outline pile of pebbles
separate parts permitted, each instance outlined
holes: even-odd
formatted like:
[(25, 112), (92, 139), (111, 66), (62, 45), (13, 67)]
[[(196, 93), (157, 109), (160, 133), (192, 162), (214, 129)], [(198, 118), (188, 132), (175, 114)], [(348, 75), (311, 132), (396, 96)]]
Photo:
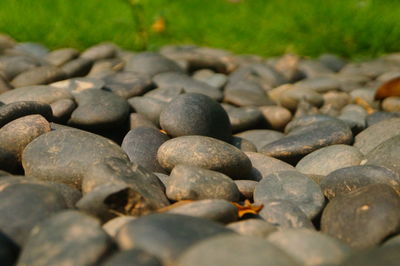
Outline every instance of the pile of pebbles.
[[(334, 55), (324, 55), (315, 60), (292, 55), (266, 59), (253, 55), (235, 55), (223, 50), (193, 46), (165, 46), (157, 52), (130, 52), (109, 43), (98, 44), (82, 52), (72, 48), (49, 51), (45, 46), (34, 43), (18, 43), (7, 35), (0, 36), (0, 265), (188, 265), (398, 265), (400, 258), (400, 98), (393, 96), (376, 102), (374, 95), (380, 85), (400, 75), (400, 54), (391, 54), (366, 62), (348, 62)], [(253, 213), (239, 213), (236, 203), (242, 206), (245, 199)]]

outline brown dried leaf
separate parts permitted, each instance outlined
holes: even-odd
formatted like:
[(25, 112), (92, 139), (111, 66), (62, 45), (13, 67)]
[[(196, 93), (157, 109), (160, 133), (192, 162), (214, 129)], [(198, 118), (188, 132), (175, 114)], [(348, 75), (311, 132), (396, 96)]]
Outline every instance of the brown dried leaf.
[(375, 98), (376, 100), (380, 100), (384, 99), (388, 97), (395, 96), (400, 96), (400, 77), (397, 77), (386, 82), (379, 87), (375, 94)]

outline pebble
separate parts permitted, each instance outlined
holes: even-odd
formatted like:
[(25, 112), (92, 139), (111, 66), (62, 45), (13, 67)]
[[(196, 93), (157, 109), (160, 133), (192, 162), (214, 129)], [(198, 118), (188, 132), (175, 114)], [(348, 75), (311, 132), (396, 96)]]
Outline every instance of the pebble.
[(339, 239), (350, 245), (351, 247), (359, 249), (374, 247), (384, 240), (388, 236), (396, 232), (400, 225), (400, 199), (397, 193), (389, 186), (385, 184), (374, 184), (359, 188), (340, 197), (336, 197), (329, 202), (323, 212), (321, 220), (321, 228), (322, 232)]
[(0, 106), (0, 127), (2, 127), (8, 123), (14, 120), (25, 116), (37, 114), (42, 116), (46, 119), (52, 121), (52, 112), (51, 107), (47, 104), (34, 101), (19, 101), (8, 104)]
[(231, 105), (223, 104), (223, 108), (224, 108), (228, 115), (231, 126), (232, 132), (238, 132), (257, 127), (261, 125), (263, 121), (263, 117), (261, 112), (257, 108), (251, 107), (245, 107), (237, 108)]
[(62, 66), (61, 67), (62, 71), (65, 73), (66, 77), (70, 77), (68, 78), (75, 77), (84, 76), (88, 74), (90, 71), (93, 65), (93, 61), (89, 59), (79, 57), (79, 58), (73, 60), (68, 62)]
[(340, 81), (332, 77), (326, 76), (319, 76), (321, 77), (308, 78), (295, 83), (295, 87), (298, 89), (310, 89), (316, 92), (320, 93), (324, 93), (330, 91), (340, 90), (341, 86)]
[(116, 45), (109, 43), (103, 43), (90, 47), (81, 53), (81, 57), (87, 59), (95, 61), (98, 60), (110, 58), (114, 57), (116, 55), (117, 49)]
[(367, 266), (383, 265), (390, 266), (397, 266), (400, 258), (399, 253), (399, 246), (393, 246), (391, 247), (381, 247), (374, 249), (368, 249), (355, 253), (348, 257), (341, 265), (346, 266), (360, 265)]
[(241, 195), (241, 198), (246, 199), (253, 200), (253, 196), (254, 190), (258, 182), (253, 180), (236, 180), (234, 181)]
[(367, 116), (366, 119), (367, 127), (369, 127), (384, 120), (392, 118), (399, 118), (400, 116), (400, 112), (389, 112), (377, 111)]
[(251, 129), (253, 130), (249, 130), (238, 133), (236, 136), (243, 138), (249, 141), (255, 145), (258, 151), (261, 148), (266, 145), (282, 138), (285, 136), (283, 133), (277, 131), (265, 129)]
[(60, 99), (50, 104), (52, 110), (53, 116), (53, 121), (55, 121), (61, 123), (66, 123), (70, 117), (72, 113), (76, 108), (77, 107), (76, 102), (70, 99)]
[(251, 167), (251, 163), (247, 156), (241, 151), (235, 147), (227, 143), (213, 138), (201, 136), (182, 136), (167, 141), (160, 146), (157, 154), (157, 158), (161, 166), (170, 172), (177, 164), (186, 164), (220, 172), (232, 178), (237, 179), (243, 178), (250, 175)]
[(113, 255), (109, 258), (102, 264), (100, 265), (105, 266), (127, 266), (131, 265), (146, 266), (161, 266), (163, 265), (157, 257), (141, 249), (135, 248), (134, 249), (123, 251), (121, 251)]
[(67, 89), (57, 88), (49, 86), (41, 86), (31, 86), (20, 88), (13, 89), (4, 93), (0, 94), (0, 101), (6, 104), (23, 101), (35, 101), (50, 104), (56, 101), (63, 99), (71, 99), (73, 98), (71, 94)]
[(105, 89), (110, 91), (126, 99), (136, 96), (142, 95), (151, 89), (152, 83), (150, 76), (142, 75), (136, 73), (130, 72), (119, 72), (113, 75), (107, 76), (103, 79), (105, 83)]
[(131, 107), (135, 112), (144, 116), (157, 126), (160, 124), (160, 115), (162, 111), (167, 105), (168, 104), (164, 102), (157, 99), (146, 97), (133, 97), (129, 99), (128, 98), (128, 102)]
[(277, 227), (276, 227), (269, 223), (261, 219), (256, 219), (252, 218), (254, 219), (247, 219), (231, 223), (227, 225), (228, 228), (233, 230), (239, 234), (241, 235), (255, 237), (265, 238), (269, 235), (277, 230)]
[(5, 78), (10, 81), (18, 75), (23, 72), (27, 71), (36, 67), (40, 65), (40, 62), (39, 62), (33, 58), (32, 57), (19, 55), (20, 56), (4, 56), (0, 57), (0, 69), (1, 69), (3, 73)]
[(287, 109), (281, 106), (269, 105), (271, 106), (264, 106), (258, 107), (267, 123), (270, 128), (275, 130), (282, 131), (285, 127), (291, 120), (292, 116), (291, 112)]
[(245, 153), (250, 160), (252, 165), (251, 175), (250, 176), (252, 180), (259, 181), (263, 179), (269, 175), (275, 173), (282, 171), (291, 171), (296, 169), (293, 166), (280, 160), (274, 158), (260, 153), (252, 152), (247, 152)]
[(126, 71), (134, 72), (147, 75), (154, 76), (157, 74), (165, 72), (182, 72), (182, 70), (179, 65), (178, 65), (173, 61), (169, 59), (158, 53), (150, 52), (143, 52), (138, 54), (134, 55), (132, 59), (128, 61), (124, 69)]
[(50, 86), (65, 89), (74, 94), (84, 90), (95, 89), (99, 90), (104, 88), (105, 84), (105, 82), (101, 80), (88, 77), (79, 77), (77, 78), (72, 78), (64, 80), (49, 84)]
[(73, 48), (65, 48), (56, 50), (50, 52), (45, 55), (44, 60), (51, 64), (52, 65), (59, 67), (76, 58), (79, 56), (79, 51)]
[(382, 110), (389, 112), (399, 112), (400, 110), (400, 97), (393, 96), (387, 98), (382, 101)]
[(163, 102), (168, 103), (170, 102), (178, 96), (184, 93), (184, 91), (182, 88), (176, 87), (166, 87), (162, 88), (158, 88), (151, 90), (144, 95), (146, 97), (152, 98)]
[(34, 85), (47, 84), (64, 79), (66, 76), (64, 72), (60, 68), (53, 66), (42, 66), (40, 67), (36, 67), (26, 71), (18, 75), (11, 81), (11, 85), (15, 87), (21, 87)]
[(131, 130), (139, 127), (145, 127), (149, 128), (158, 129), (158, 128), (153, 122), (143, 115), (141, 114), (135, 113), (131, 113), (130, 116), (130, 127), (129, 127)]
[(231, 104), (243, 107), (248, 106), (254, 106), (254, 107), (258, 106), (273, 105), (274, 102), (268, 96), (259, 85), (250, 83), (245, 81), (240, 81), (232, 85), (228, 84), (224, 92), (224, 101)]
[(399, 163), (400, 155), (400, 135), (396, 135), (380, 144), (366, 155), (367, 165), (376, 165), (385, 167), (395, 172), (400, 175), (400, 167)]
[(251, 142), (243, 138), (236, 136), (232, 136), (230, 143), (232, 145), (244, 152), (256, 152), (257, 150), (256, 146)]
[(366, 118), (368, 114), (366, 110), (362, 107), (358, 105), (352, 104), (350, 104), (341, 109), (341, 114), (337, 118), (345, 122), (352, 130), (354, 134), (356, 134), (360, 132), (364, 129), (366, 128)]
[(113, 238), (115, 238), (120, 229), (129, 222), (137, 218), (138, 217), (132, 216), (118, 216), (108, 221), (102, 225), (103, 230), (110, 236)]

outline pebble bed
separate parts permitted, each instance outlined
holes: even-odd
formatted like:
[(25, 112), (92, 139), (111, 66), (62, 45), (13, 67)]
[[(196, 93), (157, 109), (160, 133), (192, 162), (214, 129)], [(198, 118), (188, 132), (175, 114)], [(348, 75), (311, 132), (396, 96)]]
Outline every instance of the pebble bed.
[(375, 97), (379, 87), (400, 77), (400, 54), (390, 54), (366, 62), (348, 62), (334, 55), (324, 54), (315, 60), (288, 54), (274, 58), (264, 58), (254, 55), (236, 55), (224, 50), (193, 46), (166, 46), (155, 52), (133, 52), (124, 50), (111, 43), (98, 44), (82, 52), (72, 48), (51, 51), (41, 44), (16, 42), (10, 36), (0, 35), (0, 266), (83, 265), (201, 266), (272, 265), (400, 265), (400, 84), (384, 97)]

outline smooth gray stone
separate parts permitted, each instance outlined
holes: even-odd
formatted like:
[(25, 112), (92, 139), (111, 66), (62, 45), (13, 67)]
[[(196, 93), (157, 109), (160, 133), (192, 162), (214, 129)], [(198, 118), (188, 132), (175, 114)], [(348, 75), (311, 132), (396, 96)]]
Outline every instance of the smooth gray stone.
[(364, 158), (364, 156), (357, 148), (347, 145), (339, 144), (325, 147), (317, 150), (309, 154), (304, 157), (297, 163), (296, 168), (301, 173), (308, 175), (318, 175), (325, 176), (334, 171), (346, 167), (361, 165), (360, 164)]
[(79, 55), (79, 51), (73, 48), (61, 48), (63, 49), (58, 49), (50, 52), (45, 55), (44, 60), (49, 63), (55, 66), (59, 67), (72, 60), (78, 57)]
[(285, 200), (293, 202), (297, 206), (311, 219), (315, 217), (322, 209), (325, 201), (323, 194), (318, 184), (308, 177), (296, 171), (281, 171), (269, 175), (262, 179), (257, 185), (254, 191), (254, 201), (259, 204), (266, 201), (279, 200)]
[(70, 125), (90, 130), (101, 129), (108, 129), (117, 127), (127, 122), (129, 114), (129, 106), (126, 100), (121, 97), (109, 92), (101, 90), (84, 90), (74, 95), (76, 101), (78, 106), (72, 113), (68, 123)]
[(137, 218), (138, 217), (132, 216), (118, 216), (114, 218), (103, 224), (102, 228), (106, 231), (107, 234), (113, 238), (115, 238), (118, 232), (124, 225), (133, 220)]
[(286, 136), (282, 133), (277, 131), (265, 129), (252, 129), (250, 130), (244, 131), (237, 134), (235, 135), (237, 136), (248, 140), (254, 144), (257, 148), (257, 150), (261, 149), (264, 146), (270, 143), (280, 139)]
[(335, 198), (330, 201), (323, 212), (321, 220), (321, 230), (325, 233), (341, 240), (353, 247), (359, 249), (372, 247), (377, 245), (390, 235), (398, 231), (400, 224), (400, 198), (396, 192), (389, 186), (385, 184), (372, 184), (374, 185), (365, 186), (351, 192)]
[(117, 235), (116, 240), (119, 246), (123, 251), (134, 247), (142, 249), (162, 259), (163, 263), (172, 263), (189, 248), (198, 242), (217, 235), (224, 234), (231, 234), (234, 232), (215, 222), (201, 218), (183, 215), (162, 213), (163, 214), (153, 214), (141, 217), (130, 222), (123, 226)]
[(240, 67), (235, 70), (229, 77), (229, 81), (234, 83), (244, 79), (245, 80), (272, 87), (276, 87), (285, 83), (286, 83), (284, 76), (277, 71), (272, 67), (266, 64), (260, 63), (252, 63)]
[(5, 92), (9, 91), (13, 89), (12, 85), (3, 77), (2, 76), (0, 71), (0, 94), (1, 94)]
[(327, 121), (316, 123), (303, 127), (292, 130), (290, 134), (278, 140), (268, 144), (261, 148), (260, 152), (266, 155), (290, 162), (296, 162), (304, 156), (318, 149), (335, 144), (350, 144), (353, 140), (353, 136), (349, 127), (344, 123), (338, 120), (339, 121)]
[(359, 166), (354, 166), (342, 168), (332, 172), (321, 180), (320, 184), (321, 188), (328, 199), (348, 193), (362, 187), (372, 184), (386, 184), (390, 186), (394, 189), (399, 193), (400, 191), (400, 178), (398, 174), (386, 168), (374, 165), (363, 165)]
[(178, 96), (167, 105), (162, 111), (160, 115), (160, 125), (168, 134), (174, 137), (193, 135), (207, 136), (226, 141), (231, 140), (231, 126), (228, 115), (219, 103), (204, 95), (195, 93), (189, 93)]
[(213, 71), (209, 69), (200, 69), (193, 73), (192, 77), (197, 80), (204, 82), (216, 88), (221, 89), (225, 86), (228, 80), (228, 76), (224, 74), (220, 73), (216, 73)]
[(349, 104), (342, 109), (341, 112), (340, 116), (337, 118), (345, 122), (352, 130), (355, 134), (356, 134), (366, 128), (366, 118), (368, 114), (366, 110), (362, 107), (358, 105), (353, 104)]
[(244, 152), (256, 152), (257, 150), (256, 146), (251, 142), (243, 138), (236, 136), (232, 136), (230, 143), (232, 145)]
[(128, 156), (131, 162), (137, 163), (152, 172), (159, 172), (164, 173), (165, 171), (160, 165), (157, 160), (157, 152), (160, 146), (166, 141), (170, 139), (166, 134), (162, 133), (156, 129), (144, 127), (139, 127), (128, 132), (123, 141), (121, 146)]
[(273, 105), (269, 106), (263, 106), (259, 107), (260, 112), (261, 111), (264, 118), (267, 124), (267, 127), (272, 129), (274, 130), (283, 131), (283, 130), (288, 123), (292, 120), (292, 116), (291, 112), (287, 109), (281, 106)]
[(110, 58), (115, 57), (117, 52), (117, 47), (115, 44), (109, 43), (101, 43), (88, 48), (88, 49), (82, 52), (81, 57), (87, 59), (95, 61), (98, 60)]
[(390, 266), (397, 266), (400, 259), (399, 246), (391, 246), (389, 247), (381, 247), (373, 249), (367, 249), (359, 252), (355, 252), (344, 261), (340, 266), (352, 266), (356, 265), (369, 266), (381, 265)]
[(315, 229), (312, 223), (303, 211), (291, 201), (283, 200), (273, 200), (271, 201), (267, 201), (261, 202), (263, 205), (263, 209), (260, 211), (259, 216), (269, 223), (280, 228), (302, 228)]
[(160, 73), (153, 77), (153, 81), (157, 86), (161, 88), (170, 87), (175, 87), (182, 88), (185, 92), (190, 93), (196, 93), (205, 95), (217, 101), (222, 100), (223, 96), (221, 91), (203, 82), (194, 79), (187, 75), (180, 72), (167, 72), (165, 73)]
[(131, 113), (130, 116), (130, 130), (141, 127), (144, 127), (151, 128), (159, 130), (159, 129), (153, 122), (143, 115), (141, 114), (135, 113)]
[(72, 78), (60, 81), (53, 83), (50, 84), (50, 86), (65, 89), (72, 93), (73, 94), (78, 93), (85, 90), (93, 90), (91, 89), (98, 90), (102, 89), (105, 85), (104, 81), (98, 79), (87, 77), (78, 77), (76, 78)]
[(273, 244), (284, 251), (295, 259), (302, 265), (337, 265), (344, 261), (351, 253), (350, 247), (338, 240), (316, 231), (308, 229), (283, 229), (283, 230), (271, 233), (267, 239)]
[[(4, 266), (11, 266), (15, 265), (16, 262), (19, 254), (20, 247), (16, 244), (8, 237), (5, 234), (0, 231), (0, 260)], [(0, 42), (0, 46), (1, 48), (1, 44)]]
[(22, 155), (22, 163), (25, 171), (25, 175), (34, 176), (40, 179), (44, 180), (64, 183), (80, 189), (83, 176), (86, 172), (89, 166), (108, 157), (116, 157), (125, 160), (129, 160), (127, 156), (119, 146), (111, 141), (98, 135), (75, 129), (65, 129), (52, 131), (40, 136), (30, 143), (25, 149)]
[(336, 90), (340, 90), (341, 86), (340, 82), (339, 80), (334, 78), (335, 77), (324, 76), (326, 77), (320, 76), (322, 77), (317, 77), (304, 79), (294, 84), (297, 89), (310, 89), (316, 92), (320, 93), (324, 93), (330, 91)]
[(144, 95), (146, 97), (152, 98), (158, 100), (168, 103), (175, 99), (178, 96), (184, 93), (184, 91), (182, 88), (176, 87), (167, 87), (163, 88), (158, 88), (151, 90)]
[(260, 153), (252, 152), (247, 152), (245, 153), (251, 161), (253, 167), (252, 168), (250, 176), (249, 176), (251, 180), (259, 181), (271, 174), (276, 173), (282, 171), (287, 171), (296, 170), (293, 166), (287, 163), (277, 159), (265, 155)]
[(0, 57), (0, 69), (3, 73), (5, 78), (10, 81), (15, 77), (21, 73), (34, 68), (40, 66), (40, 62), (36, 59), (29, 56), (17, 55), (19, 56), (4, 56)]
[(387, 119), (377, 123), (369, 127), (361, 132), (357, 135), (355, 137), (354, 147), (358, 148), (361, 152), (365, 155), (369, 153), (378, 146), (389, 139), (400, 134), (400, 118), (390, 118), (392, 119)]
[(237, 186), (242, 198), (252, 200), (254, 191), (255, 188), (258, 183), (257, 181), (251, 180), (236, 180), (234, 181)]
[(228, 201), (220, 199), (206, 199), (204, 200), (199, 200), (185, 204), (181, 206), (178, 206), (167, 211), (167, 213), (171, 213), (191, 216), (198, 217), (210, 220), (221, 223), (227, 223), (235, 221), (238, 219), (238, 212), (236, 207)]
[(306, 78), (310, 78), (322, 76), (331, 74), (335, 73), (332, 70), (320, 62), (316, 60), (308, 59), (302, 59), (299, 64), (299, 68), (301, 72), (305, 74)]
[(17, 43), (14, 47), (15, 50), (20, 51), (29, 55), (40, 58), (46, 55), (49, 51), (49, 49), (43, 45), (38, 43), (28, 42), (24, 42), (22, 43)]
[(26, 241), (32, 228), (39, 222), (53, 214), (62, 210), (67, 207), (62, 195), (52, 188), (50, 187), (37, 184), (14, 184), (4, 188), (0, 192), (0, 210), (1, 214), (0, 221), (0, 227), (2, 232), (4, 233), (17, 244), (22, 246)]
[(260, 110), (256, 108), (252, 107), (248, 107), (236, 108), (226, 104), (221, 105), (227, 113), (230, 121), (232, 132), (239, 132), (260, 126), (263, 121), (263, 116)]
[(125, 65), (125, 61), (123, 59), (119, 58), (107, 58), (109, 59), (104, 59), (98, 60), (94, 62), (92, 67), (87, 75), (89, 77), (97, 78), (102, 79), (115, 74), (119, 73), (119, 71), (123, 70), (123, 69)]
[(192, 265), (190, 266), (211, 265), (223, 265), (240, 266), (244, 265), (261, 266), (289, 266), (300, 265), (293, 259), (283, 251), (266, 240), (259, 238), (233, 234), (218, 236), (205, 240), (195, 245), (186, 251), (179, 259), (177, 265), (180, 266)]
[(169, 199), (177, 201), (184, 200), (220, 199), (223, 199), (229, 201), (239, 201), (240, 193), (234, 181), (229, 177), (221, 173), (194, 166), (186, 165), (178, 165), (173, 168), (170, 174), (166, 188), (166, 194)]
[(315, 115), (307, 115), (296, 118), (289, 122), (286, 126), (284, 130), (284, 133), (288, 134), (292, 131), (299, 128), (309, 126), (315, 123), (327, 121), (337, 121), (337, 119), (331, 116), (319, 114)]
[(20, 102), (15, 102), (8, 104), (0, 106), (0, 127), (2, 127), (8, 123), (12, 122), (14, 120), (25, 116), (38, 114), (42, 116), (48, 120), (52, 121), (52, 112), (51, 107), (47, 104), (38, 102), (30, 101), (18, 101)]
[[(234, 85), (228, 85), (224, 92), (224, 102), (243, 107), (247, 106), (250, 107), (273, 105), (273, 101), (269, 97), (261, 88), (254, 84), (245, 81), (241, 81)], [(251, 86), (257, 86), (256, 89), (250, 89)]]
[(126, 99), (136, 96), (142, 95), (151, 89), (152, 83), (150, 76), (148, 76), (131, 72), (119, 72), (115, 74), (108, 76), (103, 79), (105, 82), (105, 89), (110, 91)]
[(87, 75), (90, 71), (92, 67), (93, 63), (93, 61), (89, 59), (80, 57), (78, 58), (68, 62), (62, 66), (61, 67), (61, 68), (66, 75), (66, 77), (72, 78), (73, 77), (82, 77)]
[(242, 179), (250, 175), (251, 167), (252, 169), (251, 163), (247, 156), (241, 151), (235, 147), (227, 143), (213, 138), (201, 136), (182, 136), (167, 141), (160, 146), (157, 154), (157, 158), (161, 166), (170, 172), (177, 164), (184, 164), (196, 166), (220, 172), (227, 175), (232, 178), (237, 179)]
[(75, 109), (77, 106), (75, 102), (73, 100), (69, 99), (60, 99), (50, 104), (53, 114), (53, 119), (54, 121), (63, 122), (65, 123), (70, 117), (72, 113)]
[(22, 251), (17, 265), (21, 266), (30, 265), (94, 265), (100, 262), (102, 258), (108, 254), (113, 248), (111, 239), (102, 229), (98, 220), (76, 211), (68, 210), (57, 214), (46, 220), (33, 229), (27, 242)]
[(279, 100), (280, 105), (292, 111), (295, 111), (299, 107), (301, 102), (303, 101), (307, 103), (311, 106), (320, 107), (323, 105), (324, 101), (322, 95), (318, 93), (311, 89), (305, 88), (296, 88), (294, 87), (290, 89), (285, 91), (280, 95)]
[(246, 219), (240, 221), (234, 222), (227, 225), (228, 228), (233, 230), (239, 234), (241, 235), (255, 237), (265, 238), (269, 235), (277, 230), (277, 227), (276, 227), (269, 223), (261, 219)]
[(400, 134), (387, 140), (380, 144), (371, 151), (366, 155), (367, 165), (376, 165), (385, 167), (395, 172), (400, 175), (400, 166), (399, 162), (400, 158)]
[(35, 101), (50, 104), (58, 100), (65, 99), (72, 99), (72, 95), (68, 90), (60, 88), (56, 88), (51, 86), (39, 85), (41, 86), (31, 86), (13, 89), (4, 93), (0, 94), (0, 101), (6, 104), (22, 101)]
[(367, 127), (369, 127), (382, 121), (393, 118), (400, 118), (400, 112), (391, 112), (377, 111), (367, 116), (366, 119)]
[(40, 67), (36, 67), (21, 73), (14, 78), (11, 82), (12, 86), (16, 87), (22, 87), (34, 85), (46, 84), (54, 82), (60, 80), (64, 79), (66, 76), (64, 72), (60, 68), (53, 66), (42, 66)]
[(129, 266), (133, 265), (138, 266), (161, 266), (163, 265), (159, 259), (155, 256), (141, 249), (135, 248), (133, 249), (124, 251), (120, 251), (116, 253), (109, 258), (107, 258), (105, 262), (100, 265), (104, 266)]
[(337, 72), (341, 70), (346, 64), (347, 62), (343, 59), (333, 54), (322, 54), (318, 59), (322, 64), (335, 72)]
[(155, 75), (160, 73), (174, 71), (178, 72), (182, 72), (182, 69), (173, 61), (169, 59), (158, 53), (150, 52), (143, 52), (133, 56), (133, 58), (128, 61), (124, 69), (125, 71), (129, 71), (134, 72), (141, 74), (146, 74), (151, 76), (155, 76)]
[(135, 112), (144, 116), (154, 123), (155, 125), (159, 125), (160, 123), (160, 115), (162, 111), (167, 105), (168, 104), (164, 102), (156, 99), (145, 97), (133, 97), (128, 100), (128, 102), (131, 107)]

